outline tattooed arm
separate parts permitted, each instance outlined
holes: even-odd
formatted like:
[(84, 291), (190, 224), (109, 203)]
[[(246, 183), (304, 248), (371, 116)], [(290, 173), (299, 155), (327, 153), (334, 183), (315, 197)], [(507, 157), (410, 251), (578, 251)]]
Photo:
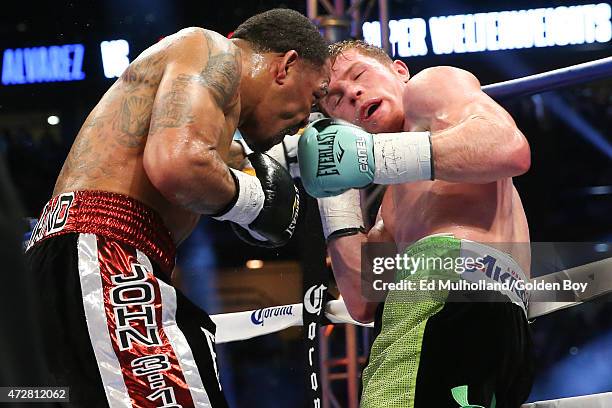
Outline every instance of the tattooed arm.
[(225, 111), (236, 100), (240, 78), (240, 51), (226, 39), (214, 33), (199, 29), (189, 29), (178, 33), (179, 38), (170, 44), (168, 50), (170, 56), (155, 99), (148, 138), (144, 153), (144, 167), (151, 182), (170, 202), (200, 214), (209, 214), (217, 212), (226, 206), (235, 195), (235, 184), (224, 162), (218, 152), (219, 148), (227, 149), (231, 136), (223, 133), (227, 131)]

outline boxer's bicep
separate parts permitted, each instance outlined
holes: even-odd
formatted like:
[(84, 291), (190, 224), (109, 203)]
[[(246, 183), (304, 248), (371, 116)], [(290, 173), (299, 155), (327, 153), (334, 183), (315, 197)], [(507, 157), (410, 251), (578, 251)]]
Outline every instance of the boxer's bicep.
[(173, 58), (166, 68), (155, 97), (149, 133), (149, 142), (153, 143), (169, 144), (173, 146), (196, 143), (198, 147), (216, 149), (221, 145), (229, 144), (231, 138), (227, 136), (225, 110), (236, 100), (240, 81), (240, 56), (237, 47), (225, 44), (218, 45), (207, 30), (196, 31), (172, 51)]
[(439, 67), (423, 71), (415, 77), (416, 81), (411, 86), (412, 94), (405, 93), (405, 101), (421, 101), (408, 106), (413, 106), (416, 113), (407, 113), (407, 119), (417, 122), (424, 117), (428, 119), (424, 129), (432, 131), (433, 159), (436, 179), (454, 182), (487, 183), (524, 173), (529, 168), (530, 156), (528, 143), (508, 113), (499, 105), (481, 90), (479, 81), (469, 72), (449, 67)]
[(225, 116), (223, 110), (217, 103), (214, 94), (203, 84), (199, 74), (175, 68), (168, 68), (169, 72), (165, 73), (157, 92), (152, 111), (148, 142), (170, 144), (181, 141), (185, 143), (196, 141), (204, 142), (214, 148), (218, 145), (225, 125)]

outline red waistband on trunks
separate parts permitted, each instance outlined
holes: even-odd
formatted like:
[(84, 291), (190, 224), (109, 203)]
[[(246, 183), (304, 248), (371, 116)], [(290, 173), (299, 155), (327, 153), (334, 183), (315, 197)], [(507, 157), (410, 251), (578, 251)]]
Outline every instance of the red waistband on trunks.
[(38, 222), (34, 229), (26, 250), (43, 240), (55, 236), (70, 233), (90, 233), (103, 236), (123, 242), (141, 251), (159, 264), (163, 271), (169, 275), (174, 267), (176, 248), (169, 231), (164, 225), (160, 217), (153, 209), (138, 201), (122, 194), (100, 191), (76, 191), (61, 194), (51, 199), (45, 206)]

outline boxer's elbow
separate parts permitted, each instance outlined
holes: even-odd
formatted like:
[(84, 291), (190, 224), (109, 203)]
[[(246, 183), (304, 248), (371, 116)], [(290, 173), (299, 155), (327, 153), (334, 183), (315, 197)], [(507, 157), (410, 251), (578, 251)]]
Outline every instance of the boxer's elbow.
[(349, 314), (352, 318), (358, 322), (363, 323), (369, 323), (373, 321), (375, 316), (375, 304), (373, 308), (372, 303), (368, 303), (361, 300), (350, 302), (345, 298), (345, 303)]
[(524, 174), (529, 170), (531, 163), (531, 154), (529, 145), (527, 139), (523, 134), (516, 126), (513, 121), (504, 116), (485, 114), (478, 113), (471, 116), (470, 121), (466, 121), (468, 125), (468, 132), (474, 132), (480, 135), (481, 139), (486, 147), (486, 158), (484, 161), (489, 167), (489, 174), (494, 174), (501, 178), (518, 176)]
[(518, 176), (527, 172), (531, 165), (531, 156), (530, 147), (525, 137), (518, 129), (514, 128), (512, 131), (512, 136), (508, 144), (508, 148), (505, 154), (505, 161), (511, 176)]
[(370, 323), (374, 321), (374, 313), (373, 313), (369, 311), (364, 311), (360, 313), (356, 313), (355, 315), (351, 314), (352, 318), (356, 321), (360, 323), (366, 324)]

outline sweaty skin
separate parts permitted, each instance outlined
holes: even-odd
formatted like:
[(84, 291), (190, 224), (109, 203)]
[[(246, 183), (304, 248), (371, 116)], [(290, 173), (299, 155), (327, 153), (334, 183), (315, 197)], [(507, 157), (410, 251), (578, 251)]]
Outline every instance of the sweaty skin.
[[(298, 127), (307, 117), (323, 86), (324, 76), (320, 71), (307, 67), (294, 50), (286, 53), (256, 53), (245, 40), (226, 38), (214, 32), (199, 28), (189, 28), (167, 37), (143, 52), (111, 87), (91, 112), (79, 132), (57, 180), (53, 195), (75, 190), (101, 190), (128, 195), (150, 206), (160, 214), (177, 244), (184, 240), (194, 228), (201, 214), (213, 214), (224, 208), (235, 196), (235, 184), (225, 164), (240, 165), (242, 149), (231, 141), (236, 128), (249, 135), (249, 143), (264, 148), (281, 140), (283, 130)], [(262, 98), (274, 100), (273, 104), (262, 104)], [(259, 120), (262, 115), (268, 115), (269, 121)], [(257, 67), (252, 68), (252, 61), (257, 61)], [(283, 106), (275, 111), (274, 104)]]
[[(329, 249), (337, 281), (350, 313), (356, 320), (369, 321), (373, 320), (376, 304), (365, 302), (360, 293), (360, 256), (359, 245), (363, 242), (394, 242), (400, 252), (409, 244), (428, 235), (439, 233), (451, 233), (460, 238), (485, 243), (505, 243), (499, 249), (509, 253), (529, 276), (529, 231), (521, 200), (512, 182), (512, 177), (524, 173), (530, 166), (530, 151), (526, 140), (508, 113), (480, 90), (480, 84), (472, 74), (456, 68), (438, 67), (427, 69), (410, 79), (407, 68), (400, 60), (389, 67), (352, 49), (338, 56), (333, 65), (328, 95), (321, 104), (328, 114), (354, 123), (373, 133), (412, 131), (431, 131), (435, 180), (401, 184), (387, 187), (376, 223), (366, 236), (362, 234), (339, 238), (330, 242)], [(372, 104), (379, 105), (372, 115), (370, 108)]]

